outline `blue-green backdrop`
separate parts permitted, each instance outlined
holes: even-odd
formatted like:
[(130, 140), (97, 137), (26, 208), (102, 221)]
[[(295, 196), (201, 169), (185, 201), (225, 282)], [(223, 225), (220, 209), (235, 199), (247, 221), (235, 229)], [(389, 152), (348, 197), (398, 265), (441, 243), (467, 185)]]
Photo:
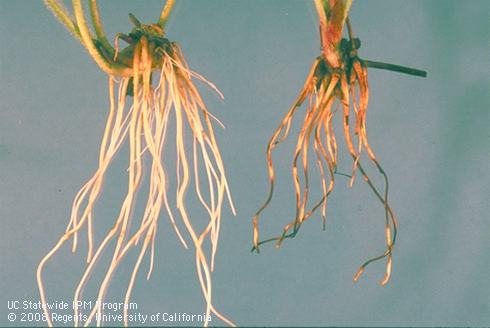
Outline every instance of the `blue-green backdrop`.
[[(389, 72), (369, 70), (371, 93), (368, 115), (368, 132), (371, 143), (391, 179), (390, 201), (399, 219), (400, 235), (395, 251), (392, 281), (385, 287), (378, 286), (385, 266), (381, 263), (371, 265), (356, 285), (351, 278), (363, 260), (384, 250), (383, 209), (361, 179), (351, 188), (341, 175), (329, 203), (326, 232), (318, 215), (305, 224), (296, 239), (286, 241), (280, 250), (264, 246), (260, 255), (251, 254), (251, 216), (265, 198), (268, 186), (264, 151), (269, 138), (301, 88), (312, 61), (320, 53), (315, 12), (311, 1), (179, 0), (167, 27), (168, 38), (179, 42), (191, 67), (215, 83), (224, 92), (225, 100), (221, 102), (205, 87), (200, 88), (210, 109), (227, 127), (216, 132), (237, 208), (236, 218), (225, 208), (214, 278), (214, 302), (217, 308), (240, 325), (485, 326), (490, 325), (490, 126), (490, 1), (354, 1), (350, 16), (356, 33), (362, 40), (361, 57), (427, 69), (429, 78), (423, 79)], [(7, 300), (39, 300), (35, 276), (36, 265), (65, 230), (73, 196), (94, 171), (108, 106), (106, 77), (77, 42), (62, 27), (40, 1), (0, 1), (0, 325), (26, 325), (8, 320)], [(151, 280), (145, 281), (145, 261), (132, 296), (142, 313), (169, 312), (203, 313), (204, 303), (195, 272), (193, 251), (182, 249), (163, 214), (159, 226), (155, 269)], [(279, 183), (274, 201), (264, 215), (263, 236), (276, 235), (295, 212), (290, 173), (295, 134), (276, 154)], [(70, 301), (84, 265), (84, 241), (80, 250), (72, 255), (67, 245), (45, 268), (48, 299)], [(128, 11), (147, 23), (156, 20), (163, 1), (101, 1), (100, 8), (108, 35), (129, 31)], [(110, 171), (96, 213), (99, 239), (114, 221), (126, 185), (127, 150), (122, 150)], [(116, 273), (107, 300), (121, 301), (135, 257), (133, 253)], [(351, 164), (344, 155), (339, 168), (348, 171)]]

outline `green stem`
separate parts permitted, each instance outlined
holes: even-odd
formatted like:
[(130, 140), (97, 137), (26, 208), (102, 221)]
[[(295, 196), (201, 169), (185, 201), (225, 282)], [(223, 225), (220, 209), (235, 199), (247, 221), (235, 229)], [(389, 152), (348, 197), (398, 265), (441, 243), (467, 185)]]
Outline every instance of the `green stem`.
[(104, 29), (101, 21), (99, 12), (97, 4), (97, 0), (90, 0), (89, 5), (90, 13), (95, 32), (97, 39), (111, 58), (114, 56), (115, 50), (109, 42), (105, 35)]
[(54, 15), (65, 27), (79, 42), (83, 44), (82, 38), (79, 30), (74, 20), (71, 16), (68, 11), (64, 6), (64, 5), (57, 0), (44, 0), (46, 7), (51, 10)]
[(367, 67), (387, 70), (417, 76), (421, 77), (425, 77), (427, 76), (427, 72), (422, 70), (412, 68), (398, 65), (379, 62), (366, 60), (363, 60)]
[(116, 63), (111, 63), (106, 60), (99, 52), (95, 46), (93, 42), (93, 38), (89, 29), (86, 21), (82, 4), (80, 0), (73, 0), (72, 3), (76, 21), (79, 29), (83, 44), (91, 56), (100, 68), (104, 71), (109, 74), (123, 77), (127, 77), (132, 75), (132, 69), (121, 65)]
[(160, 17), (158, 21), (158, 25), (163, 28), (166, 24), (168, 20), (172, 10), (175, 4), (175, 0), (167, 0), (167, 1), (163, 9), (162, 10)]

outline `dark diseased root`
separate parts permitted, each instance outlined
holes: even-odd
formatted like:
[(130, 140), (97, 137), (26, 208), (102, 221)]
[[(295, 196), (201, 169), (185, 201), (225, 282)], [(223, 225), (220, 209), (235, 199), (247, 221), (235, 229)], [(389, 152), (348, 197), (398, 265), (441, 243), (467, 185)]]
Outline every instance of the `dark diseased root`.
[[(268, 144), (266, 154), (270, 187), (267, 199), (253, 217), (254, 244), (252, 250), (259, 252), (260, 245), (274, 241), (278, 248), (285, 239), (295, 237), (303, 223), (321, 208), (323, 224), (325, 228), (328, 197), (334, 188), (335, 175), (337, 174), (337, 143), (332, 124), (332, 120), (337, 108), (336, 103), (340, 104), (343, 110), (342, 116), (344, 135), (348, 150), (353, 159), (352, 173), (349, 178), (351, 187), (359, 170), (364, 180), (385, 208), (385, 220), (386, 248), (383, 254), (372, 258), (363, 263), (353, 279), (357, 281), (367, 265), (387, 257), (386, 274), (381, 284), (386, 284), (390, 278), (392, 261), (392, 250), (396, 240), (397, 226), (396, 218), (388, 202), (388, 177), (379, 163), (369, 144), (366, 132), (366, 114), (369, 98), (369, 91), (366, 65), (357, 55), (356, 49), (361, 45), (357, 38), (350, 41), (343, 39), (343, 66), (339, 68), (331, 67), (322, 55), (317, 58), (311, 68), (300, 94), (274, 133)], [(295, 218), (284, 226), (282, 233), (278, 236), (260, 241), (259, 236), (259, 219), (264, 209), (270, 204), (274, 190), (275, 174), (272, 157), (273, 149), (286, 139), (290, 131), (292, 121), (297, 110), (305, 101), (307, 102), (303, 125), (298, 137), (293, 157), (292, 171), (296, 202), (296, 211)], [(312, 143), (320, 178), (322, 197), (308, 209), (309, 189), (309, 168), (308, 153)], [(385, 184), (383, 193), (377, 189), (361, 164), (361, 154), (364, 149), (367, 156), (383, 177)], [(355, 125), (351, 128), (353, 121)]]

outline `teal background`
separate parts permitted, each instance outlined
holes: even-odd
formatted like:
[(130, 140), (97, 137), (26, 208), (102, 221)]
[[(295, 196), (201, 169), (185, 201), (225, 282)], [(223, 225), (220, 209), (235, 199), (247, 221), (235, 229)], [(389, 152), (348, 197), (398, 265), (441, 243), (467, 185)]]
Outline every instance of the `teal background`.
[[(226, 96), (222, 103), (205, 86), (201, 89), (209, 108), (226, 126), (226, 130), (216, 129), (237, 210), (236, 218), (225, 208), (214, 279), (214, 306), (240, 325), (295, 326), (490, 326), (490, 172), (490, 1), (429, 0), (425, 1), (354, 1), (351, 15), (354, 31), (362, 39), (361, 58), (411, 66), (429, 71), (426, 79), (370, 69), (371, 94), (368, 115), (368, 132), (372, 146), (390, 178), (390, 200), (399, 220), (399, 238), (395, 250), (392, 280), (385, 288), (376, 283), (383, 277), (384, 263), (371, 264), (356, 285), (351, 278), (363, 260), (384, 250), (383, 209), (361, 179), (350, 189), (347, 178), (337, 177), (336, 188), (330, 200), (326, 232), (322, 231), (319, 214), (305, 224), (296, 239), (285, 241), (282, 248), (264, 247), (260, 255), (249, 253), (252, 239), (251, 216), (264, 200), (268, 187), (264, 152), (268, 140), (300, 90), (312, 62), (319, 53), (316, 15), (311, 1), (179, 0), (167, 27), (168, 37), (180, 43), (191, 68), (213, 81)], [(7, 300), (39, 300), (35, 276), (36, 265), (65, 230), (74, 195), (94, 171), (108, 106), (106, 78), (79, 44), (62, 27), (40, 1), (0, 1), (0, 326), (24, 324), (7, 321)], [(167, 312), (203, 313), (204, 303), (195, 272), (194, 251), (182, 249), (163, 214), (158, 231), (156, 262), (152, 278), (145, 281), (147, 262), (143, 264), (132, 298), (142, 313)], [(275, 155), (279, 183), (274, 201), (263, 217), (262, 235), (275, 236), (295, 212), (290, 169), (295, 133)], [(70, 301), (83, 268), (85, 251), (83, 247), (74, 255), (66, 245), (44, 270), (48, 299)], [(99, 239), (114, 221), (126, 185), (127, 150), (121, 151), (108, 176), (96, 213)], [(134, 13), (141, 21), (150, 22), (157, 18), (163, 1), (101, 1), (100, 9), (108, 35), (129, 31), (128, 11)], [(136, 251), (117, 270), (107, 300), (122, 301)], [(339, 168), (348, 172), (352, 162), (343, 156)], [(338, 133), (338, 140), (343, 149), (343, 135)], [(95, 285), (89, 286), (86, 295), (93, 293)]]

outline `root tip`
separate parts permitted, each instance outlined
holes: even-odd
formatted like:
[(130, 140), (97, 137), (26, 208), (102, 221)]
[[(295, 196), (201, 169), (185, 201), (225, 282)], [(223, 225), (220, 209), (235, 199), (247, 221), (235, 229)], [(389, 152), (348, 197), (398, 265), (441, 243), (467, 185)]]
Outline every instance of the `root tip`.
[(364, 267), (361, 267), (357, 272), (354, 277), (353, 280), (355, 282), (357, 282), (360, 277), (364, 271)]

